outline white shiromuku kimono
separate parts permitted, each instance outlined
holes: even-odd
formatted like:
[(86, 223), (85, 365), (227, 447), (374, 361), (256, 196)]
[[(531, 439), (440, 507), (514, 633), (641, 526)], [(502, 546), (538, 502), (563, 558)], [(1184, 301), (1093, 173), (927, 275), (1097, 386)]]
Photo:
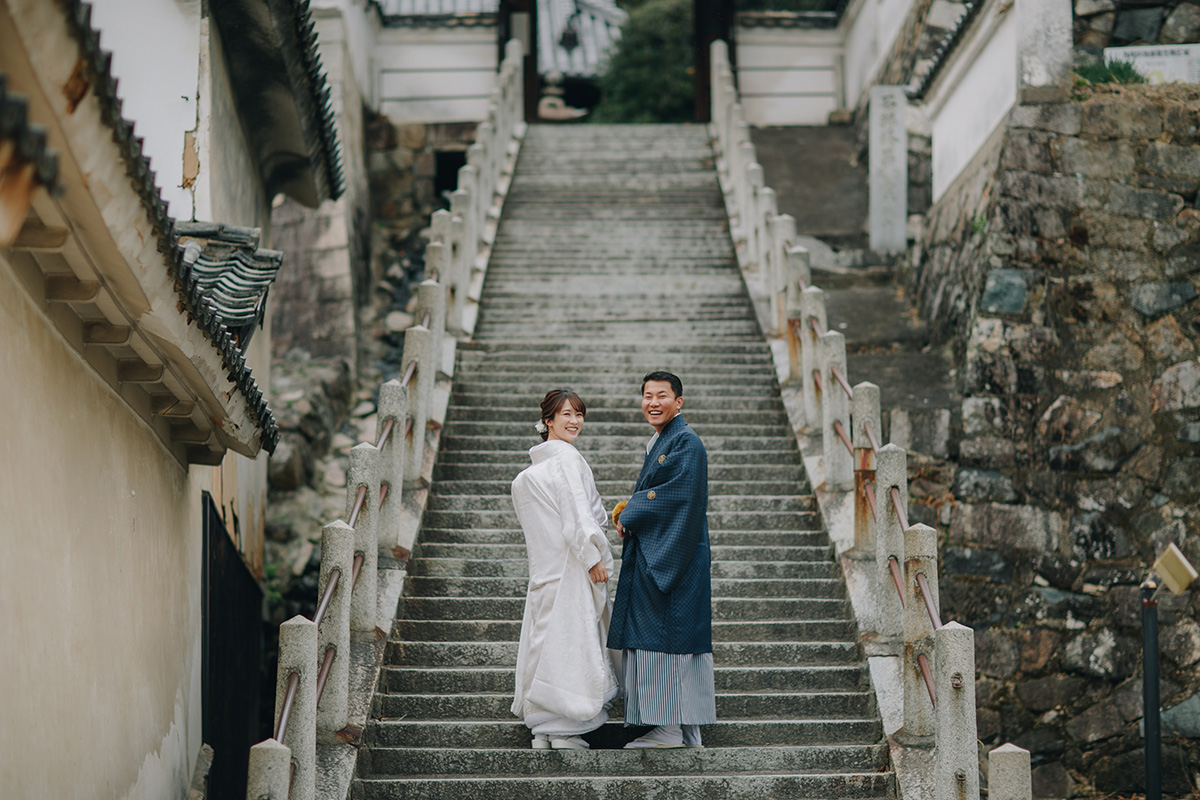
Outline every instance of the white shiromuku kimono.
[(590, 467), (572, 444), (552, 439), (530, 448), (531, 464), (512, 481), (512, 500), (525, 537), (530, 575), (516, 665), (515, 696), (511, 709), (536, 734), (577, 735), (597, 728), (607, 720), (607, 709), (619, 693), (620, 653), (606, 648), (612, 606), (606, 583), (593, 583), (587, 571), (601, 560), (611, 576), (614, 564), (606, 534), (607, 519)]

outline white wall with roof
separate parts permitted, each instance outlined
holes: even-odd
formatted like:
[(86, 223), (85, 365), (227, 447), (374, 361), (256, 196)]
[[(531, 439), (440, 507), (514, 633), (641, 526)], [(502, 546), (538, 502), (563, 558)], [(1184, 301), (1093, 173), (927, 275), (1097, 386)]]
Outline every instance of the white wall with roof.
[(492, 24), (448, 27), (386, 27), (380, 31), (376, 52), (377, 66), (375, 95), (381, 112), (395, 122), (470, 122), (486, 119), (490, 93), (496, 82), (498, 63), (497, 29)]

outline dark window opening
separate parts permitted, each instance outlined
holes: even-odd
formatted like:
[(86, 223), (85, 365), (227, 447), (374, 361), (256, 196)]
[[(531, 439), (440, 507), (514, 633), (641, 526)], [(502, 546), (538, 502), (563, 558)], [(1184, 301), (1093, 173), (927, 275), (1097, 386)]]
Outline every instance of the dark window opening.
[(435, 151), (435, 170), (434, 183), (435, 195), (443, 207), (449, 208), (450, 202), (450, 196), (458, 187), (458, 170), (466, 164), (466, 150)]

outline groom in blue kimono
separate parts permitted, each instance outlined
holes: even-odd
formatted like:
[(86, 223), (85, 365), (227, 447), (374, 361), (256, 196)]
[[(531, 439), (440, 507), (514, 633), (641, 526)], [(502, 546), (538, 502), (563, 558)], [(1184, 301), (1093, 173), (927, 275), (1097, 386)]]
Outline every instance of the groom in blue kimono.
[(625, 725), (655, 726), (649, 733), (625, 745), (629, 748), (701, 747), (699, 725), (716, 722), (712, 651), (710, 553), (706, 514), (708, 497), (707, 456), (702, 442), (679, 413), (684, 403), (681, 379), (668, 372), (649, 372), (642, 381), (642, 412), (656, 432), (647, 445), (644, 464), (633, 495), (619, 515), (616, 526), (624, 540), (621, 568), (608, 639), (608, 648), (624, 650)]

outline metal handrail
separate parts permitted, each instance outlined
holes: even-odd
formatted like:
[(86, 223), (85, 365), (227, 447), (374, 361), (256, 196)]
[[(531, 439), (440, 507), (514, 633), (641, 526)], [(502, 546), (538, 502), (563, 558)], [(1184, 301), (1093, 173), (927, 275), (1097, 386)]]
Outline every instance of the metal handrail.
[(320, 702), (336, 653), (336, 647), (332, 644), (326, 648), (321, 666), (318, 673), (316, 683), (316, 692), (317, 702)]
[(866, 495), (868, 500), (868, 504), (873, 520), (878, 521), (876, 507), (875, 509), (876, 500), (873, 483), (868, 483), (864, 485), (864, 492)]
[(365, 501), (367, 488), (365, 485), (359, 485), (355, 500), (347, 523), (350, 528), (354, 528)]
[(918, 666), (923, 676), (932, 705), (936, 707), (934, 683), (932, 674), (928, 659), (925, 653), (920, 653), (917, 657)]
[(334, 568), (330, 572), (328, 581), (314, 616), (314, 620), (318, 625), (322, 622), (323, 618), (332, 599), (337, 590), (340, 580), (341, 572), (339, 568)]
[(364, 562), (365, 556), (360, 553), (355, 556), (352, 566), (352, 587), (356, 585), (360, 573)]
[(299, 683), (300, 676), (298, 672), (293, 672), (289, 675), (279, 719), (276, 728), (274, 738), (278, 741), (283, 742), (286, 732)]
[(407, 387), (416, 371), (418, 363), (418, 360), (414, 358), (408, 364), (403, 377), (401, 381), (401, 385)]
[(809, 325), (812, 330), (817, 337), (819, 337), (824, 333), (820, 326), (816, 317), (809, 317)]
[(901, 576), (898, 560), (895, 556), (890, 556), (888, 565), (897, 591), (899, 596), (902, 608), (906, 605), (905, 601), (905, 597), (903, 589), (903, 580)]
[(812, 374), (815, 386), (817, 392), (823, 394), (823, 387), (821, 374), (819, 370), (812, 370)]
[(836, 366), (831, 366), (831, 372), (833, 376), (840, 384), (848, 398), (852, 400), (853, 398), (853, 391), (846, 378)]
[(840, 421), (835, 421), (833, 424), (834, 431), (839, 437), (852, 457), (854, 453), (854, 449), (850, 439)]
[(386, 419), (384, 426), (376, 443), (375, 447), (381, 451), (389, 438), (394, 426), (395, 417)]
[(931, 591), (930, 591), (926, 577), (923, 573), (918, 573), (916, 577), (916, 581), (922, 595), (927, 612), (934, 629), (936, 630), (942, 627), (942, 623), (939, 612), (934, 605)]
[(430, 324), (431, 320), (431, 312), (427, 311), (423, 317), (422, 326), (428, 328)]
[(865, 432), (871, 445), (872, 450), (877, 454), (880, 449), (877, 438), (869, 420), (863, 422)]
[(894, 486), (890, 489), (890, 493), (894, 508), (901, 525), (901, 530), (905, 531), (910, 527), (908, 521), (907, 513), (900, 499), (900, 494), (898, 488)]

